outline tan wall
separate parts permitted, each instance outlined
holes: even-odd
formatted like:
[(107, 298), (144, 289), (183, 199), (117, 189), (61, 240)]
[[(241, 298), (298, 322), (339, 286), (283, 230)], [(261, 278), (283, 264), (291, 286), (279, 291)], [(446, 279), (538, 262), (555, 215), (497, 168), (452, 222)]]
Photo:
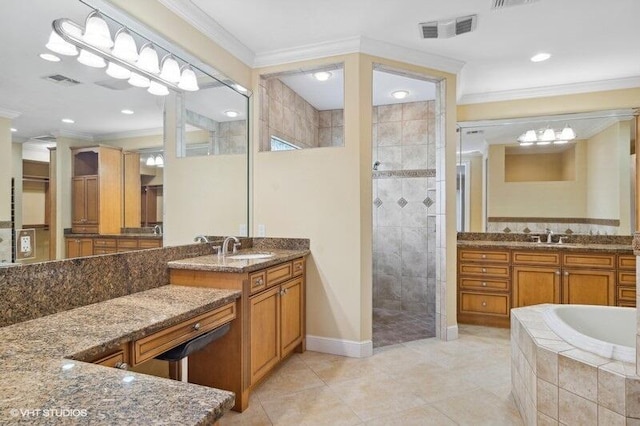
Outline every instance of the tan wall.
[(23, 182), (22, 189), (22, 208), (21, 223), (24, 225), (40, 225), (45, 223), (45, 213), (46, 187), (44, 182), (36, 182), (29, 181)]
[[(10, 221), (11, 217), (11, 192), (12, 162), (12, 155), (0, 155), (0, 221)], [(0, 116), (0, 152), (7, 153), (12, 153), (11, 130), (11, 120)]]
[(483, 168), (484, 160), (482, 156), (473, 156), (471, 157), (463, 157), (462, 160), (469, 163), (470, 167), (470, 172), (467, 178), (469, 181), (469, 217), (469, 232), (484, 232), (483, 219)]
[(571, 156), (567, 157), (562, 153), (549, 153), (545, 154), (507, 154), (505, 158), (505, 182), (551, 181), (573, 180), (575, 176), (568, 176), (570, 179), (564, 179), (570, 169), (576, 168), (565, 164), (565, 160), (571, 160)]

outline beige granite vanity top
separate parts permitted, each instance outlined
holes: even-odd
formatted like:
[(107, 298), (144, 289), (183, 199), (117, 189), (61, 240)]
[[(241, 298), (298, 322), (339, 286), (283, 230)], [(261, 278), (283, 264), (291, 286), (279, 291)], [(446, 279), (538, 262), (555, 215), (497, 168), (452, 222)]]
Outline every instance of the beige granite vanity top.
[(234, 396), (231, 392), (87, 363), (77, 360), (90, 359), (100, 353), (233, 301), (240, 296), (240, 291), (166, 285), (157, 288), (0, 328), (0, 424), (16, 424), (88, 423), (110, 425), (133, 424), (150, 424), (187, 425), (212, 424), (234, 405)]
[(310, 251), (304, 250), (264, 249), (266, 250), (248, 249), (238, 251), (237, 255), (256, 253), (273, 253), (274, 257), (259, 259), (236, 260), (229, 257), (230, 255), (225, 256), (211, 255), (196, 257), (168, 262), (169, 268), (178, 269), (200, 270), (204, 271), (242, 273), (246, 272), (250, 272), (308, 255)]
[(537, 250), (546, 251), (555, 251), (559, 250), (577, 252), (597, 252), (627, 254), (634, 254), (631, 245), (623, 244), (585, 244), (565, 243), (561, 244), (555, 243), (541, 243), (514, 241), (492, 241), (470, 240), (457, 240), (457, 246), (463, 248), (485, 248), (489, 247), (493, 248)]

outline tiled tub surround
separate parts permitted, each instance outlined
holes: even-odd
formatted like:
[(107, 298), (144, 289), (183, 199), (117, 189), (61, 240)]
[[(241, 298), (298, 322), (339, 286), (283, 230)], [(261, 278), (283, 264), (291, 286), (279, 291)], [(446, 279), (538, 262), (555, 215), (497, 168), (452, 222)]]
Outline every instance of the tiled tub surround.
[[(532, 243), (532, 236), (536, 235), (541, 236), (543, 240), (547, 237), (544, 232), (538, 233), (533, 232), (528, 234), (522, 233), (485, 233), (459, 232), (456, 239), (460, 242), (493, 242), (497, 243), (502, 242)], [(623, 245), (630, 249), (633, 241), (633, 236), (593, 235), (571, 234), (572, 235), (560, 234), (553, 234), (551, 239), (556, 243), (560, 235), (566, 236), (565, 242), (569, 245), (573, 244), (590, 245), (611, 245)]]
[(489, 217), (487, 223), (487, 227), (486, 231), (492, 233), (509, 233), (513, 232), (517, 233), (534, 234), (544, 233), (547, 228), (557, 234), (564, 234), (569, 235), (574, 234), (597, 235), (619, 235), (620, 221), (618, 220), (579, 218), (523, 218)]
[(543, 319), (542, 313), (549, 305), (538, 305), (511, 310), (511, 361), (512, 393), (525, 424), (529, 425), (542, 424), (617, 425), (640, 423), (640, 378), (636, 374), (635, 364), (607, 359), (576, 348), (567, 343), (550, 330)]
[[(436, 219), (435, 134), (434, 101), (423, 101), (373, 107), (373, 160), (380, 162), (373, 176), (374, 217), (373, 222), (374, 255), (373, 302), (374, 308), (411, 311), (435, 315), (436, 273), (435, 269), (436, 231)], [(421, 337), (435, 336), (435, 326)]]
[(3, 372), (0, 381), (0, 423), (49, 424), (62, 418), (47, 417), (42, 410), (86, 410), (78, 417), (68, 417), (63, 420), (109, 425), (130, 424), (212, 424), (234, 405), (233, 393), (211, 388), (71, 360), (89, 359), (108, 350), (234, 301), (239, 297), (239, 291), (208, 289), (166, 285), (162, 287), (0, 328), (0, 366)]

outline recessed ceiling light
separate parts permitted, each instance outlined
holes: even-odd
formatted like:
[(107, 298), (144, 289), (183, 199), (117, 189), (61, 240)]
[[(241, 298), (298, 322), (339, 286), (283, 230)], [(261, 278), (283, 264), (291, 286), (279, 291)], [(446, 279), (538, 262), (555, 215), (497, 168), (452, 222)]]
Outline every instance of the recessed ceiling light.
[(332, 75), (332, 73), (327, 71), (320, 71), (312, 74), (314, 78), (318, 80), (319, 81), (327, 81)]
[(10, 128), (11, 132), (16, 132), (19, 131), (15, 128)]
[(391, 93), (392, 96), (396, 99), (402, 99), (406, 98), (409, 94), (409, 92), (405, 90), (399, 90)]
[(58, 56), (48, 53), (43, 53), (39, 55), (40, 58), (51, 62), (60, 62), (61, 60)]
[(75, 123), (75, 121), (71, 119), (67, 118), (63, 118), (61, 121), (65, 123), (71, 124)]
[(134, 114), (134, 111), (129, 109), (125, 109), (121, 110), (122, 115), (123, 114), (130, 115)]
[(533, 62), (540, 62), (548, 60), (551, 56), (551, 54), (547, 53), (539, 53), (530, 58), (530, 60)]
[(230, 118), (235, 118), (239, 116), (240, 115), (239, 112), (231, 110), (228, 110), (224, 112), (225, 115)]

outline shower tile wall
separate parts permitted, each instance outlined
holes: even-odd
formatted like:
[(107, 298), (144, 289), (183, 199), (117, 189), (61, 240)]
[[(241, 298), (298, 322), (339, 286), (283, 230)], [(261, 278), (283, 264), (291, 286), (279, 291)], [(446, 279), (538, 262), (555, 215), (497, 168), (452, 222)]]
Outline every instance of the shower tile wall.
[(435, 313), (435, 293), (436, 289), (435, 270), (435, 201), (435, 136), (434, 101), (426, 101), (373, 107), (373, 161), (379, 161), (378, 171), (373, 171), (374, 211), (374, 283), (374, 308), (381, 308)]

